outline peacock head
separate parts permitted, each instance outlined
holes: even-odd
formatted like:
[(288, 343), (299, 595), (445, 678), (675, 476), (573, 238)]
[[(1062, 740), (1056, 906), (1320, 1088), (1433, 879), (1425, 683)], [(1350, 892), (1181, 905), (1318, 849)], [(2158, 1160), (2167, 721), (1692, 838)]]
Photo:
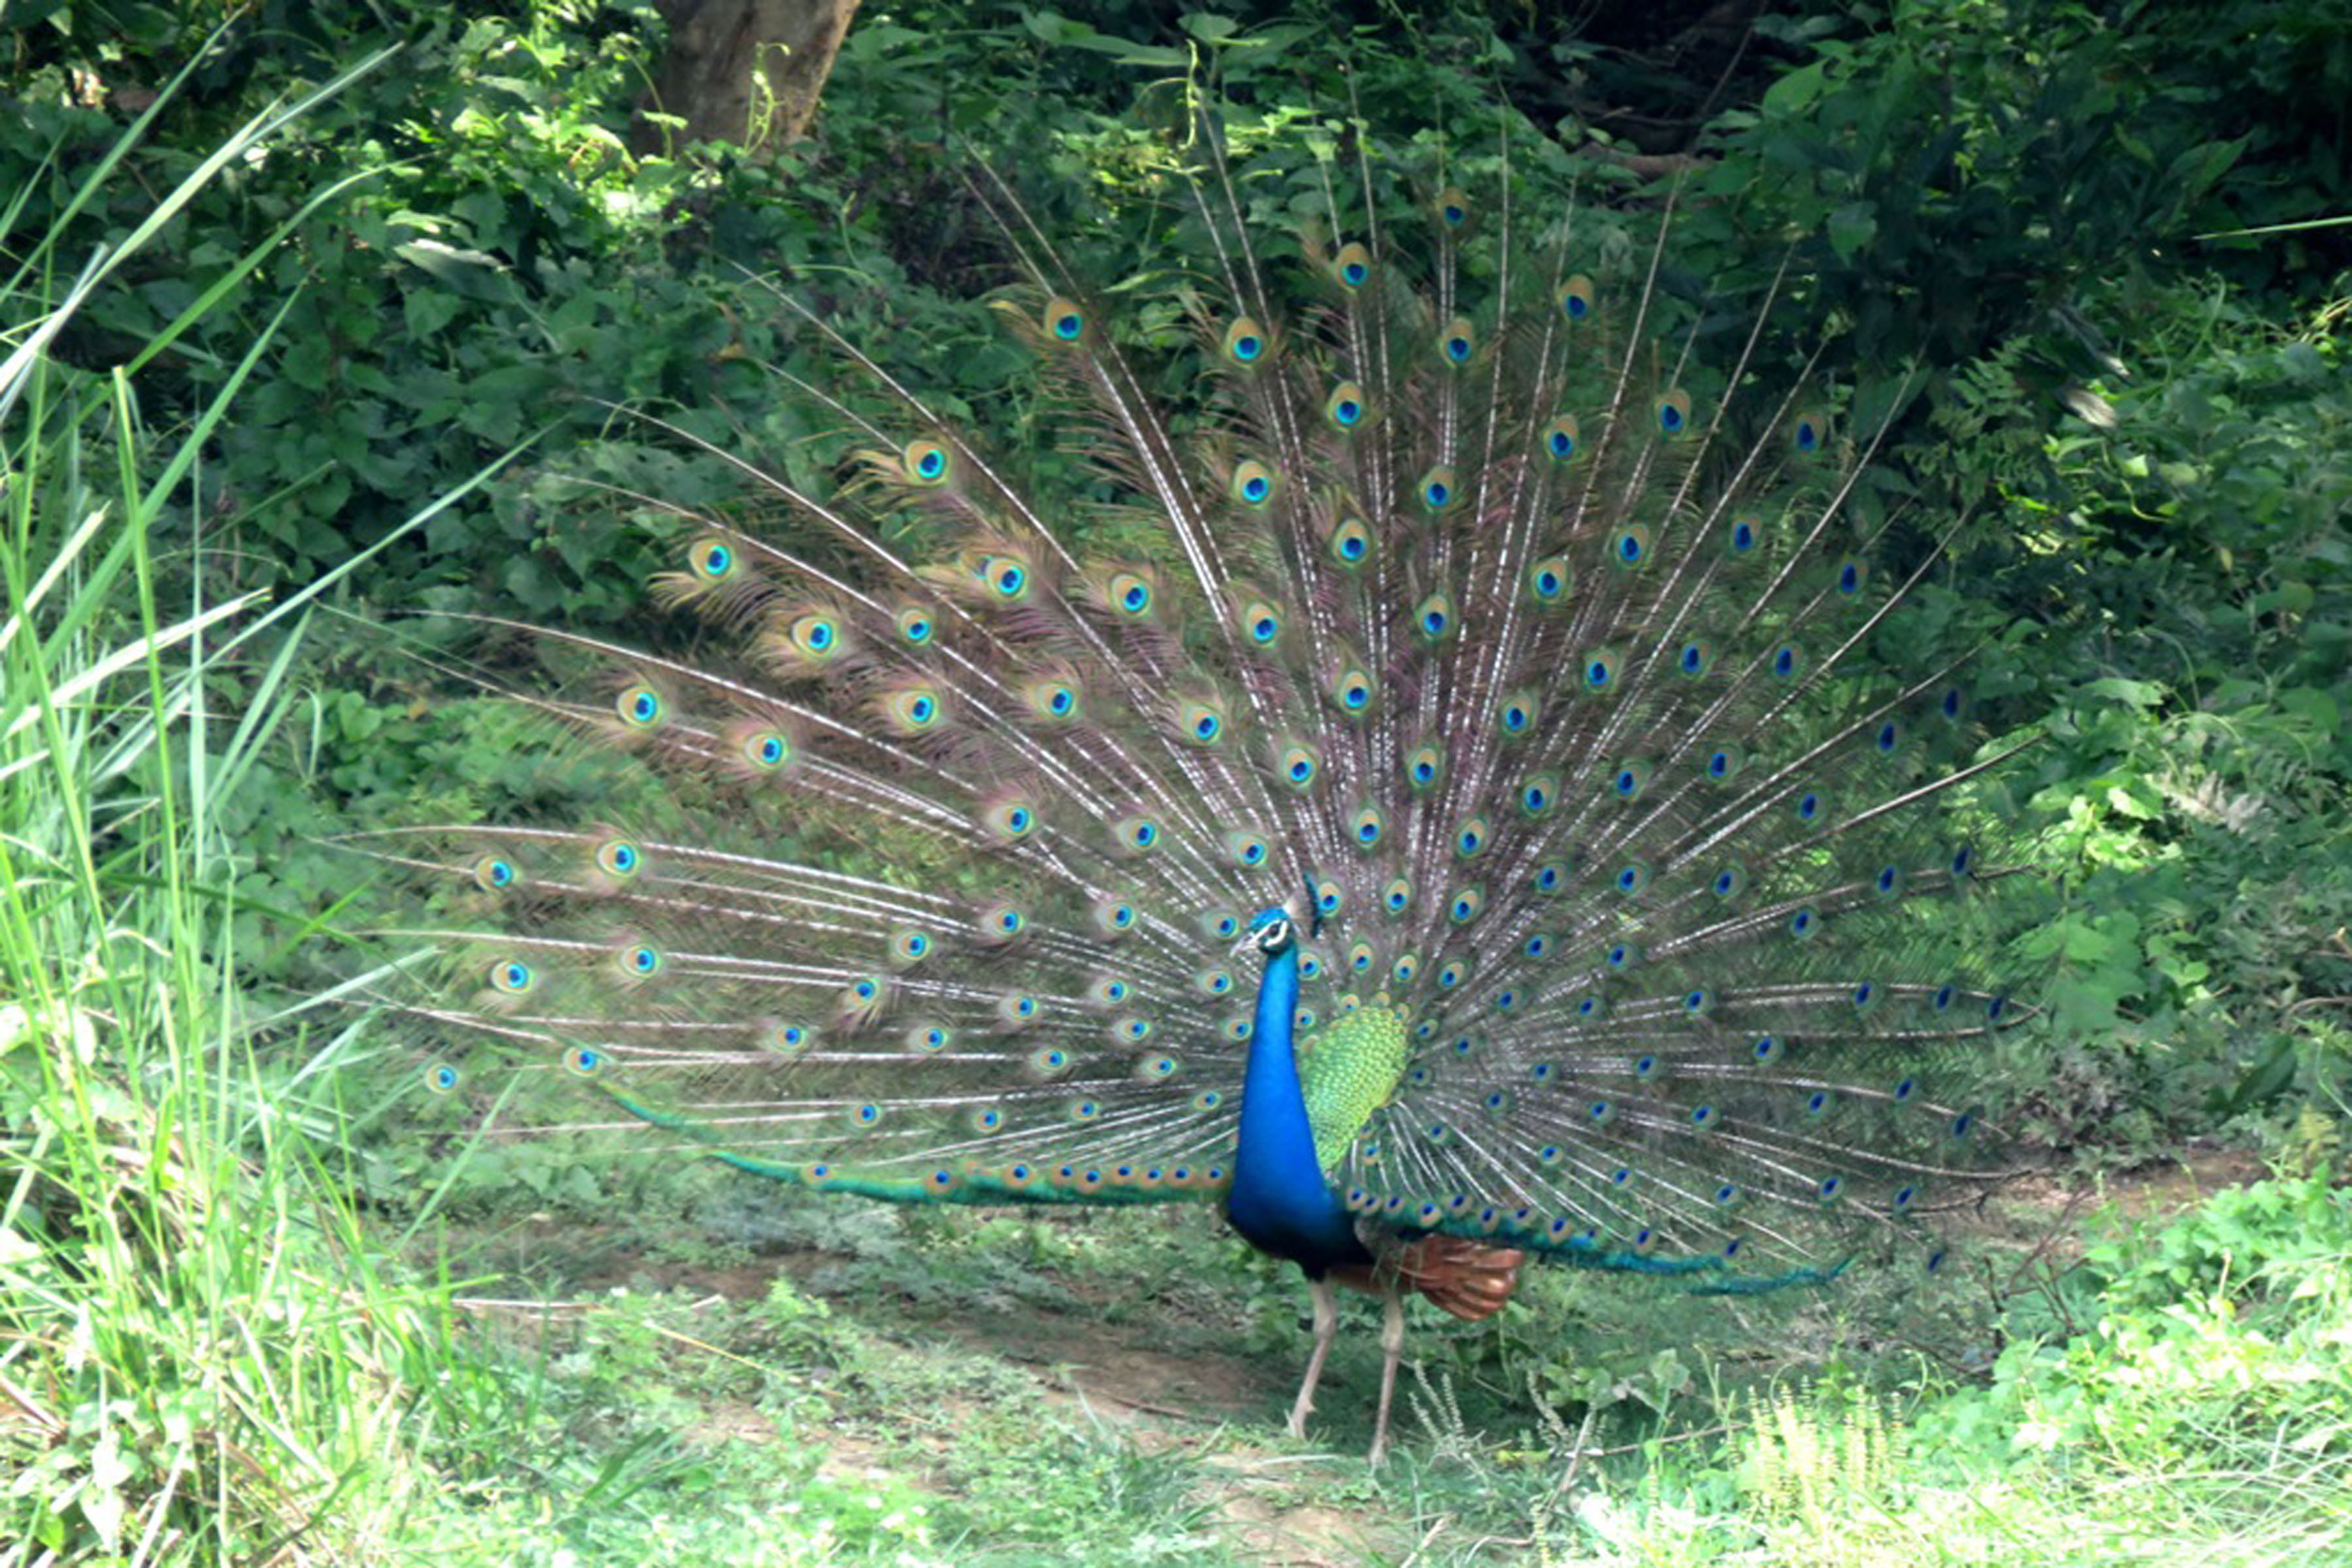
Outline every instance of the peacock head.
[(1296, 945), (1297, 932), (1292, 912), (1285, 907), (1276, 906), (1263, 910), (1252, 918), (1246, 931), (1235, 948), (1236, 954), (1245, 950), (1254, 950), (1270, 960), (1289, 951)]

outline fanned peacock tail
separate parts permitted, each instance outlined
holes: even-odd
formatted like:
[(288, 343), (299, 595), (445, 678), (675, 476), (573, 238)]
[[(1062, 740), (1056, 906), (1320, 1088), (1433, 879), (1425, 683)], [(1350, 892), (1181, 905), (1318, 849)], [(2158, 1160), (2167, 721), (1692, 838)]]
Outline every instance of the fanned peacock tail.
[[(466, 889), (431, 937), (452, 953), (445, 993), (414, 1009), (469, 1031), (530, 1074), (574, 1076), (645, 1149), (698, 1149), (782, 1182), (896, 1201), (1120, 1203), (1214, 1200), (1234, 1181), (1240, 1092), (1254, 1037), (1295, 1029), (1315, 1166), (1370, 1254), (1428, 1233), (1730, 1290), (1814, 1278), (1976, 1190), (1971, 1084), (2012, 1008), (1940, 968), (1934, 928), (1984, 874), (1933, 798), (1980, 769), (1957, 661), (1889, 681), (1870, 649), (1909, 585), (1873, 570), (1879, 512), (1861, 483), (1882, 431), (1829, 425), (1830, 392), (1764, 354), (1769, 300), (1727, 363), (1700, 358), (1700, 311), (1660, 289), (1654, 251), (1612, 279), (1578, 213), (1514, 221), (1449, 187), (1427, 205), (1425, 240), (1339, 189), (1286, 294), (1238, 218), (1237, 175), (1213, 158), (1191, 193), (1210, 245), (1191, 258), (1201, 385), (1178, 421), (1120, 346), (1108, 307), (1000, 186), (984, 189), (1025, 280), (1000, 299), (1091, 478), (1082, 495), (1033, 494), (951, 422), (791, 297), (780, 302), (866, 391), (856, 400), (789, 377), (787, 390), (856, 429), (855, 482), (829, 500), (743, 464), (789, 521), (760, 531), (654, 497), (635, 498), (677, 546), (656, 597), (705, 621), (724, 658), (660, 658), (552, 627), (518, 628), (608, 672), (593, 694), (527, 700), (718, 809), (691, 837), (606, 826), (456, 825), (369, 837), (371, 850)], [(1257, 1006), (1279, 961), (1246, 950), (1272, 920), (1296, 945), (1296, 1011)]]

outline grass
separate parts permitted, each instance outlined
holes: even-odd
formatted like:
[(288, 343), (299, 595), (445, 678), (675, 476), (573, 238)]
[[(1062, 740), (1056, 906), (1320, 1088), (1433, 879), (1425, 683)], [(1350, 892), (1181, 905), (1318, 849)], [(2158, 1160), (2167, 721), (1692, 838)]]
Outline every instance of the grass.
[[(326, 1005), (264, 1005), (247, 987), (240, 846), (226, 817), (289, 722), (307, 601), (166, 601), (166, 584), (203, 581), (192, 499), (207, 439), (234, 414), (235, 382), (186, 429), (158, 436), (140, 415), (136, 374), (193, 316), (104, 378), (56, 365), (46, 346), (107, 271), (155, 233), (193, 184), (68, 284), (49, 246), (6, 281), (17, 347), (0, 369), (0, 1563), (884, 1564), (2237, 1564), (2351, 1563), (2352, 1215), (2324, 1173), (2252, 1185), (2102, 1246), (2038, 1296), (1997, 1269), (1992, 1289), (1924, 1296), (1874, 1284), (1788, 1312), (1661, 1301), (1609, 1282), (1547, 1274), (1493, 1327), (1417, 1324), (1401, 1452), (1377, 1475), (1361, 1464), (1376, 1360), (1370, 1311), (1354, 1307), (1308, 1445), (1280, 1435), (1303, 1344), (1297, 1282), (1187, 1214), (1111, 1215), (1096, 1221), (875, 1213), (704, 1172), (599, 1208), (599, 1186), (481, 1160), (386, 1177), (360, 1156), (335, 1073), (373, 1049), (362, 1016)], [(207, 180), (282, 121), (270, 115), (188, 177)], [(190, 309), (209, 309), (254, 272), (249, 257)]]

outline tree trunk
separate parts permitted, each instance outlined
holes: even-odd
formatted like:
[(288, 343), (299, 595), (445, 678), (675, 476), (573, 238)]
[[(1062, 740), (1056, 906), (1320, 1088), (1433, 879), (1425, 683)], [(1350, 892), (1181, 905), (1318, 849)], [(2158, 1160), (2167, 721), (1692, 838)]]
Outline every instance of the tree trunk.
[[(632, 140), (641, 153), (659, 153), (698, 141), (724, 141), (754, 151), (798, 140), (815, 110), (822, 88), (856, 8), (857, 0), (656, 0), (672, 28), (669, 47), (640, 110)], [(656, 123), (647, 117), (656, 113), (683, 120), (682, 127)]]

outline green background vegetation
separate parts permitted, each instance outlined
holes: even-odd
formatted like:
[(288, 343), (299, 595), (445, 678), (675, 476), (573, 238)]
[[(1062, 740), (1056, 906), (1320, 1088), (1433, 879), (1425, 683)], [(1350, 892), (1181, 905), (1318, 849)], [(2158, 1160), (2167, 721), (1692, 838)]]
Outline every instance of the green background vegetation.
[[(2017, 0), (1776, 5), (1713, 44), (1674, 7), (1595, 8), (1573, 37), (1529, 8), (1099, 6), (1084, 19), (967, 4), (866, 7), (802, 144), (630, 151), (630, 109), (663, 40), (651, 4), (8, 4), (0, 7), (0, 1562), (965, 1563), (2352, 1563), (2352, 1202), (2339, 1184), (2352, 953), (2352, 22), (2329, 0), (2184, 6)], [(703, 1172), (655, 1180), (417, 1128), (400, 1042), (338, 998), (386, 953), (356, 938), (346, 828), (531, 811), (553, 786), (449, 666), (524, 654), (422, 612), (481, 612), (651, 639), (654, 550), (597, 480), (702, 502), (731, 495), (728, 476), (614, 413), (640, 407), (827, 487), (823, 428), (764, 372), (807, 352), (746, 275), (773, 277), (1003, 451), (1035, 444), (1029, 367), (982, 303), (1008, 269), (964, 170), (996, 165), (1095, 276), (1163, 285), (1188, 239), (1155, 174), (1196, 89), (1277, 161), (1349, 100), (1385, 139), (1503, 179), (1538, 201), (1590, 141), (1684, 168), (1675, 259), (1723, 299), (1758, 298), (1786, 258), (1811, 282), (1787, 311), (1842, 385), (1907, 384), (1887, 503), (1956, 530), (1925, 603), (1980, 638), (1987, 704), (2047, 738), (2004, 775), (2005, 860), (2034, 870), (2007, 965), (2046, 1013), (2012, 1041), (2011, 1125), (2055, 1174), (1986, 1219), (1982, 1266), (1929, 1295), (1869, 1281), (1804, 1309), (1751, 1314), (1546, 1275), (1495, 1326), (1417, 1328), (1404, 1452), (1376, 1476), (1358, 1462), (1377, 1352), (1352, 1318), (1308, 1452), (1275, 1436), (1301, 1343), (1297, 1281), (1186, 1215), (985, 1222), (790, 1202)], [(1147, 312), (1129, 328), (1147, 350), (1183, 330)]]

